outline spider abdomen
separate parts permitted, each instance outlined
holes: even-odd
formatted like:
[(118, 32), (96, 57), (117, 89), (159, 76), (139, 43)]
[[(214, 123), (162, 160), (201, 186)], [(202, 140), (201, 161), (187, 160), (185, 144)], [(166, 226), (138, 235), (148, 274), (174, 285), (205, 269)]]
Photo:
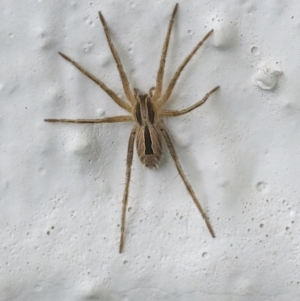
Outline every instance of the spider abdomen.
[(161, 143), (160, 134), (154, 126), (150, 125), (140, 126), (137, 131), (136, 138), (136, 142), (137, 152), (139, 157), (141, 161), (145, 166), (150, 168), (157, 167), (160, 161), (162, 154), (162, 147)]

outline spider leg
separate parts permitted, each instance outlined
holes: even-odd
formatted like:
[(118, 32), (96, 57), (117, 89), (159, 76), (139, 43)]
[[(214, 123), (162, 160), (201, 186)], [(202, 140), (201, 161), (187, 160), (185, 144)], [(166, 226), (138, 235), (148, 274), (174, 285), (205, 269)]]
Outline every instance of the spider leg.
[(167, 34), (164, 43), (160, 60), (160, 63), (157, 75), (156, 84), (153, 100), (154, 103), (156, 103), (160, 97), (161, 95), (163, 83), (163, 79), (164, 71), (166, 60), (167, 53), (170, 39), (170, 37), (176, 14), (178, 6), (178, 3), (176, 3), (175, 7), (174, 7), (171, 19), (170, 18)]
[(181, 110), (163, 110), (160, 114), (160, 116), (165, 117), (173, 117), (182, 115), (187, 113), (195, 109), (204, 104), (211, 94), (212, 94), (220, 88), (221, 87), (217, 86), (205, 95), (203, 99), (191, 106), (185, 109)]
[(116, 116), (112, 117), (108, 117), (100, 119), (44, 119), (45, 122), (54, 122), (73, 123), (115, 123), (122, 122), (133, 121), (133, 117), (131, 116)]
[(148, 94), (150, 97), (151, 98), (153, 98), (155, 89), (155, 87), (151, 87), (153, 88), (150, 88)]
[(135, 99), (133, 94), (130, 88), (130, 85), (126, 74), (123, 68), (121, 61), (115, 48), (112, 42), (109, 31), (108, 30), (106, 22), (101, 12), (99, 12), (99, 15), (107, 40), (108, 43), (113, 56), (117, 66), (122, 83), (125, 94), (127, 98), (133, 106), (135, 103)]
[(64, 54), (60, 52), (59, 53), (64, 59), (68, 61), (72, 64), (78, 69), (85, 75), (93, 81), (103, 89), (115, 102), (117, 104), (128, 112), (131, 113), (132, 109), (131, 106), (124, 101), (120, 98), (110, 89), (101, 81), (98, 79), (93, 75), (82, 67), (77, 63)]
[(125, 188), (123, 196), (122, 205), (121, 226), (120, 240), (119, 245), (119, 253), (122, 253), (124, 244), (124, 243), (125, 221), (128, 202), (129, 189), (129, 185), (131, 176), (131, 168), (133, 159), (133, 155), (134, 143), (137, 129), (136, 125), (132, 130), (129, 138), (127, 155), (126, 168), (126, 181)]
[(194, 191), (188, 181), (185, 175), (179, 162), (177, 153), (176, 152), (172, 142), (169, 134), (166, 128), (162, 122), (160, 122), (159, 126), (162, 134), (167, 144), (169, 151), (177, 169), (186, 187), (196, 206), (202, 216), (211, 235), (214, 239), (215, 235), (214, 232), (210, 223), (200, 204), (200, 203), (196, 197)]
[(210, 30), (205, 36), (196, 46), (192, 51), (186, 58), (179, 67), (175, 73), (171, 81), (168, 86), (166, 91), (161, 99), (160, 98), (159, 104), (159, 108), (162, 108), (168, 100), (182, 71), (187, 64), (193, 56), (197, 51), (203, 44), (213, 32), (213, 30)]

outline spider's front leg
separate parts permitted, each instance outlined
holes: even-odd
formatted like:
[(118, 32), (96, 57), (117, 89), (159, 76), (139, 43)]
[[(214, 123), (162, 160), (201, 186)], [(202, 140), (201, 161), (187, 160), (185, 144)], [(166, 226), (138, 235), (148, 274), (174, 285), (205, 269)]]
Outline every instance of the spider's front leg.
[(185, 67), (194, 55), (213, 32), (213, 29), (209, 31), (204, 37), (194, 48), (191, 52), (182, 63), (178, 68), (170, 82), (167, 88), (167, 89), (159, 101), (159, 108), (163, 108), (163, 107), (166, 103), (170, 97), (173, 90), (181, 73)]
[(169, 44), (171, 34), (176, 14), (178, 8), (178, 4), (177, 2), (173, 10), (173, 11), (169, 24), (166, 37), (164, 43), (160, 60), (160, 63), (159, 68), (157, 74), (155, 91), (153, 97), (153, 103), (157, 103), (160, 98), (163, 86), (163, 81), (165, 66), (166, 60)]
[(101, 21), (110, 49), (116, 63), (122, 83), (125, 94), (128, 100), (130, 101), (131, 105), (135, 105), (135, 101), (134, 96), (131, 90), (129, 82), (118, 54), (114, 46), (105, 20), (104, 17), (100, 11), (99, 13), (100, 21)]

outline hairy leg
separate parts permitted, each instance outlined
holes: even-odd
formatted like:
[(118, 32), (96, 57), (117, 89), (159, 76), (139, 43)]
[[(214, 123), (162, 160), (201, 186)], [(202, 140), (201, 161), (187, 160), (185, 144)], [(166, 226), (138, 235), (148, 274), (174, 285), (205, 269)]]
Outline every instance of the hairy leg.
[(178, 3), (176, 3), (175, 7), (174, 7), (171, 19), (170, 18), (167, 34), (164, 43), (160, 60), (160, 63), (157, 75), (156, 84), (153, 100), (153, 102), (157, 102), (159, 99), (161, 95), (163, 83), (164, 70), (165, 66), (167, 53), (170, 39), (170, 37), (176, 14), (178, 6)]
[(171, 81), (168, 86), (166, 91), (163, 96), (159, 102), (159, 108), (162, 108), (168, 100), (171, 94), (180, 75), (182, 71), (187, 64), (193, 56), (197, 51), (203, 44), (213, 32), (213, 30), (210, 30), (205, 36), (196, 46), (179, 67), (175, 73)]
[(72, 64), (78, 69), (85, 75), (93, 81), (103, 89), (115, 102), (117, 104), (128, 112), (131, 113), (132, 111), (132, 107), (120, 98), (110, 89), (101, 81), (98, 79), (93, 75), (82, 67), (77, 63), (64, 54), (60, 52), (59, 53), (64, 59), (68, 61)]
[(193, 110), (204, 104), (211, 94), (212, 94), (220, 88), (218, 85), (217, 87), (216, 87), (206, 94), (204, 98), (195, 104), (185, 109), (181, 110), (165, 110), (160, 113), (160, 116), (165, 117), (173, 117), (182, 115), (192, 111)]
[(212, 237), (214, 238), (215, 236), (214, 232), (210, 223), (196, 196), (183, 171), (178, 159), (178, 156), (176, 152), (170, 137), (166, 128), (161, 122), (159, 126), (162, 134), (167, 144), (167, 146), (174, 161), (176, 167), (186, 187), (196, 206), (203, 218)]
[(135, 102), (134, 96), (130, 88), (130, 85), (126, 74), (123, 68), (123, 66), (116, 50), (112, 42), (109, 31), (108, 30), (106, 22), (101, 12), (99, 12), (99, 16), (109, 45), (111, 51), (117, 66), (120, 76), (125, 94), (127, 98), (133, 106)]
[(135, 137), (136, 135), (137, 127), (135, 126), (132, 130), (129, 138), (127, 155), (126, 168), (126, 179), (125, 188), (123, 196), (122, 205), (121, 225), (121, 229), (119, 248), (119, 253), (122, 253), (124, 245), (124, 240), (125, 224), (126, 216), (128, 201), (129, 190), (129, 186), (131, 175), (131, 169), (133, 158), (133, 153)]
[(133, 117), (131, 116), (116, 116), (112, 117), (108, 117), (100, 119), (44, 119), (45, 122), (54, 122), (73, 123), (113, 123), (124, 122), (133, 121)]

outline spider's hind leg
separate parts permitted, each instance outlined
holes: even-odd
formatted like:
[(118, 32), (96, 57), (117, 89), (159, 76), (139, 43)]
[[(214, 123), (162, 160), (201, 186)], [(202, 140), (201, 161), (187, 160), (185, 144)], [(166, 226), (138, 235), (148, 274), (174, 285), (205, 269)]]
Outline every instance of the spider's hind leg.
[(195, 193), (187, 179), (183, 171), (178, 159), (178, 156), (175, 150), (174, 146), (172, 142), (169, 134), (166, 128), (163, 123), (160, 123), (159, 127), (162, 134), (166, 142), (168, 148), (179, 174), (181, 177), (186, 187), (196, 206), (204, 220), (209, 231), (212, 237), (214, 238), (215, 236), (213, 229), (210, 223), (208, 218), (205, 213), (200, 203), (196, 197)]
[(134, 127), (132, 130), (129, 138), (127, 155), (126, 168), (126, 179), (125, 188), (123, 196), (122, 205), (121, 226), (120, 240), (119, 245), (119, 253), (122, 253), (124, 245), (124, 240), (125, 224), (126, 216), (128, 201), (129, 190), (129, 186), (131, 175), (131, 168), (133, 159), (133, 155), (134, 143), (137, 130), (137, 127)]

